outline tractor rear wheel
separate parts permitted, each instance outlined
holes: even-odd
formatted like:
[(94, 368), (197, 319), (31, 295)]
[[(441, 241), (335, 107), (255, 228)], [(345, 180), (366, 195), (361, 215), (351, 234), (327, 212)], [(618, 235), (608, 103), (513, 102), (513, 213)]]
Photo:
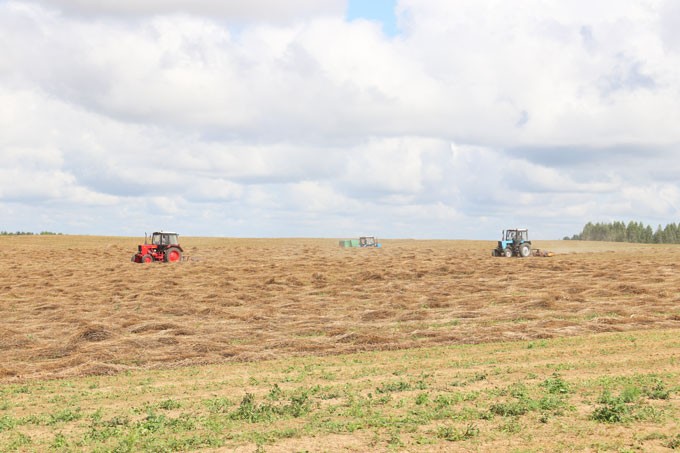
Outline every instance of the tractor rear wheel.
[(513, 252), (511, 248), (509, 247), (504, 250), (504, 256), (509, 258), (513, 256)]
[(165, 252), (164, 261), (167, 262), (178, 262), (182, 260), (182, 251), (179, 249), (175, 247), (169, 247)]
[(521, 257), (527, 257), (531, 255), (531, 249), (529, 245), (527, 244), (522, 244), (519, 249), (519, 253)]
[(153, 256), (149, 254), (146, 254), (142, 256), (141, 261), (143, 263), (150, 263), (154, 261), (154, 260)]

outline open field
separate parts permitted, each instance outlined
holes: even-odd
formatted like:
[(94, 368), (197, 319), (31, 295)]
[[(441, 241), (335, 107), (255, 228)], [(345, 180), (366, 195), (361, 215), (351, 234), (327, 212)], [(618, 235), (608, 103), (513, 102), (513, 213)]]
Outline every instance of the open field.
[(164, 451), (202, 448), (280, 451), (389, 450), (648, 451), (680, 448), (680, 339), (680, 267), (676, 264), (680, 247), (562, 241), (534, 243), (559, 254), (551, 258), (506, 259), (490, 257), (492, 242), (384, 240), (384, 249), (340, 249), (335, 240), (307, 239), (273, 240), (182, 238), (190, 262), (138, 265), (128, 261), (136, 248), (137, 239), (63, 236), (3, 237), (0, 245), (0, 450), (43, 450)]
[(137, 239), (63, 236), (28, 237), (0, 237), (0, 355), (0, 382), (113, 373), (143, 368), (163, 368), (231, 361), (250, 361), (311, 354), (320, 355), (481, 342), (541, 339), (599, 332), (680, 327), (680, 247), (566, 242), (539, 242), (536, 246), (560, 253), (552, 258), (507, 259), (490, 257), (492, 242), (440, 241), (385, 241), (384, 249), (340, 249), (335, 240), (266, 240), (183, 238), (183, 244), (192, 262), (140, 265), (128, 261), (136, 248)]
[(542, 340), (448, 346), (321, 357), (289, 357), (277, 360), (204, 366), (32, 382), (0, 386), (0, 451), (132, 451), (159, 452), (195, 450), (248, 452), (369, 451), (594, 452), (670, 451), (680, 448), (680, 345), (677, 330), (644, 330)]
[(140, 368), (163, 368), (230, 361), (250, 361), (311, 354), (320, 355), (465, 343), (541, 339), (598, 332), (680, 327), (680, 270), (678, 246), (651, 246), (560, 241), (536, 244), (560, 253), (552, 258), (507, 259), (490, 257), (491, 242), (442, 241), (386, 241), (383, 249), (340, 249), (335, 240), (274, 239), (270, 240), (182, 238), (190, 262), (142, 265), (129, 262), (138, 241), (134, 238), (36, 236), (32, 237), (0, 237), (0, 355), (0, 382), (113, 373)]

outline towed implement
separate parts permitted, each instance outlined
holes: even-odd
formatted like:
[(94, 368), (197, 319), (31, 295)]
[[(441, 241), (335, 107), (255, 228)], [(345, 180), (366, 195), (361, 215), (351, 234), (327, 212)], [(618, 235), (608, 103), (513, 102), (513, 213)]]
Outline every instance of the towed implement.
[(145, 243), (138, 246), (138, 252), (132, 256), (132, 261), (138, 263), (150, 263), (155, 261), (168, 262), (178, 262), (183, 260), (183, 250), (179, 243), (178, 234), (170, 232), (154, 232), (151, 236), (151, 241), (149, 242), (145, 233)]

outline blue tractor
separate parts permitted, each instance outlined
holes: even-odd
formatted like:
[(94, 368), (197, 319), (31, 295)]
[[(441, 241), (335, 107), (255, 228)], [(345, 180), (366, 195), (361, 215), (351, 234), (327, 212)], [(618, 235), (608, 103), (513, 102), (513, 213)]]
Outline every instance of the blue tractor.
[(492, 251), (492, 256), (501, 256), (510, 257), (514, 256), (521, 257), (527, 257), (532, 254), (531, 243), (528, 238), (528, 229), (509, 229), (503, 231), (502, 238), (498, 243), (497, 248)]

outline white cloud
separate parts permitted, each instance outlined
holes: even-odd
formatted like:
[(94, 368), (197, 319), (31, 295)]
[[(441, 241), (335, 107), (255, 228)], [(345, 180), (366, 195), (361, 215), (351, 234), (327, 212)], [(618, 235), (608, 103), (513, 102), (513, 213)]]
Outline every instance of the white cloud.
[(376, 196), (385, 193), (392, 194), (417, 195), (423, 188), (422, 161), (423, 145), (422, 141), (403, 139), (389, 139), (378, 141), (374, 140), (360, 145), (346, 156), (346, 172), (343, 178), (345, 184), (353, 189), (359, 197), (363, 191), (367, 197)]
[(281, 0), (274, 2), (263, 0), (233, 1), (207, 0), (146, 0), (142, 2), (133, 0), (102, 0), (95, 2), (84, 0), (29, 0), (69, 13), (100, 16), (109, 15), (127, 17), (143, 15), (161, 15), (177, 13), (185, 13), (223, 18), (232, 21), (270, 21), (277, 22), (295, 20), (321, 15), (343, 15), (347, 0)]
[[(0, 4), (0, 158), (4, 177), (0, 181), (0, 207), (14, 223), (0, 229), (40, 229), (36, 222), (74, 232), (135, 233), (134, 228), (146, 228), (145, 210), (156, 210), (164, 221), (195, 234), (246, 235), (348, 235), (354, 230), (389, 236), (484, 237), (510, 223), (542, 229), (555, 237), (573, 234), (585, 221), (621, 216), (657, 223), (671, 222), (677, 213), (680, 130), (680, 50), (675, 1), (637, 0), (590, 2), (528, 1), (520, 5), (487, 0), (399, 0), (400, 36), (386, 37), (376, 22), (343, 20), (345, 1), (235, 2), (106, 2), (13, 0)], [(38, 218), (33, 206), (59, 202), (59, 209), (46, 208)], [(74, 213), (77, 223), (62, 212)]]
[(290, 199), (296, 209), (305, 212), (334, 213), (341, 212), (348, 213), (355, 209), (359, 208), (360, 203), (339, 193), (330, 186), (316, 181), (303, 181), (292, 185), (290, 189)]
[(113, 205), (119, 201), (116, 197), (93, 191), (78, 185), (71, 174), (61, 171), (51, 171), (35, 170), (29, 171), (16, 169), (0, 169), (0, 179), (2, 183), (0, 187), (0, 200), (30, 204), (57, 201), (76, 206), (88, 206)]
[[(457, 136), (473, 136), (473, 140), (504, 146), (522, 143), (615, 143), (629, 140), (630, 135), (663, 141), (678, 141), (679, 134), (668, 126), (650, 133), (646, 120), (666, 122), (669, 113), (675, 120), (679, 109), (665, 105), (666, 99), (675, 97), (678, 84), (678, 58), (663, 51), (657, 27), (660, 16), (659, 2), (616, 1), (600, 2), (526, 2), (522, 4), (482, 1), (464, 1), (452, 2), (403, 0), (400, 4), (406, 19), (408, 34), (407, 42), (431, 75), (435, 75), (447, 88), (442, 94), (450, 99), (451, 128)], [(623, 80), (630, 79), (631, 67), (646, 75), (649, 83), (626, 86), (604, 98), (599, 83), (623, 71)], [(529, 119), (521, 128), (515, 127), (525, 111)], [(591, 41), (584, 47), (583, 29), (587, 30)], [(494, 124), (494, 130), (484, 135), (484, 125)], [(649, 107), (658, 104), (664, 105), (662, 110)], [(621, 67), (623, 57), (628, 66)]]
[(676, 53), (680, 53), (680, 3), (674, 0), (665, 0), (660, 7), (660, 35), (665, 49)]

